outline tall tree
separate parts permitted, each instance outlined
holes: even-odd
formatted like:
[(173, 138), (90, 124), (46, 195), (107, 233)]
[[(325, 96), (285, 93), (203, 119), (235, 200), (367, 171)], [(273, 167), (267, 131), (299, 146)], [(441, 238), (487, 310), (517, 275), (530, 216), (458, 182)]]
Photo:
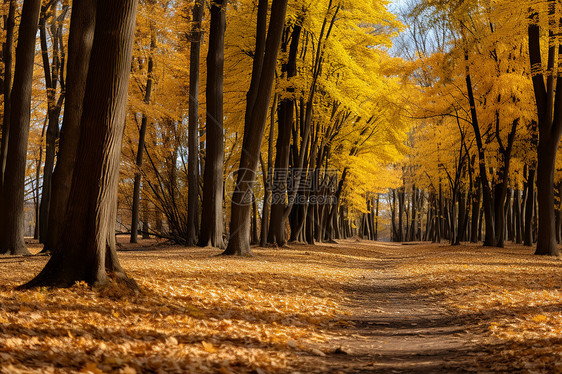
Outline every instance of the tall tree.
[[(294, 125), (294, 111), (296, 98), (290, 96), (295, 91), (294, 87), (288, 87), (287, 89), (289, 96), (281, 99), (279, 104), (278, 115), (278, 135), (276, 143), (276, 153), (274, 175), (272, 179), (273, 184), (270, 188), (278, 195), (287, 190), (287, 183), (286, 172), (289, 166), (291, 132)], [(285, 243), (285, 224), (284, 215), (286, 207), (284, 199), (277, 198), (272, 201), (271, 205), (270, 220), (268, 234), (268, 242), (283, 246)], [(291, 33), (287, 62), (283, 64), (281, 70), (284, 78), (288, 80), (297, 75), (297, 60), (304, 15), (300, 15), (293, 26)], [(288, 41), (283, 41), (282, 48), (284, 53), (287, 49)]]
[(268, 0), (260, 0), (258, 7), (258, 18), (256, 34), (256, 45), (250, 87), (247, 96), (244, 135), (239, 169), (237, 175), (237, 183), (232, 199), (232, 209), (230, 227), (230, 238), (227, 249), (222, 253), (226, 255), (251, 255), (250, 240), (250, 222), (253, 187), (255, 180), (262, 141), (276, 68), (277, 58), (284, 26), (287, 4), (287, 0), (273, 0), (271, 8), (271, 15), (266, 39), (265, 33), (267, 20)]
[(201, 25), (204, 13), (204, 6), (202, 1), (196, 0), (192, 10), (192, 26), (190, 38), (191, 42), (190, 49), (189, 117), (188, 140), (188, 211), (187, 232), (186, 245), (191, 246), (197, 244), (199, 221), (199, 147), (199, 73), (200, 57), (201, 35)]
[[(117, 208), (116, 204), (121, 146), (126, 113), (127, 95), (136, 16), (137, 0), (117, 0), (113, 1), (98, 1), (96, 8), (96, 22), (82, 115), (82, 128), (68, 206), (64, 220), (63, 228), (66, 235), (60, 237), (53, 255), (40, 274), (23, 287), (51, 286), (64, 287), (73, 285), (77, 281), (84, 281), (92, 285), (102, 286), (108, 282), (107, 272), (118, 279), (123, 280), (131, 287), (136, 287), (134, 281), (128, 278), (118, 262), (115, 250), (115, 240), (113, 235)], [(83, 32), (79, 28), (74, 32)]]
[[(554, 194), (554, 181), (555, 161), (562, 130), (562, 88), (562, 76), (559, 66), (555, 66), (556, 54), (558, 54), (558, 64), (561, 64), (562, 50), (562, 43), (559, 38), (560, 24), (555, 16), (557, 1), (548, 0), (548, 56), (547, 69), (543, 70), (540, 39), (539, 12), (531, 12), (528, 30), (528, 40), (530, 64), (532, 69), (532, 79), (538, 116), (538, 129), (539, 135), (537, 153), (537, 174), (538, 224), (537, 246), (535, 254), (557, 256), (559, 253), (557, 247), (555, 231)], [(546, 70), (546, 87), (544, 74)]]
[(30, 119), (31, 96), (36, 38), (40, 10), (41, 0), (25, 0), (23, 5), (16, 51), (16, 60), (13, 86), (11, 99), (10, 120), (10, 126), (5, 174), (0, 197), (1, 220), (0, 233), (0, 253), (21, 254), (29, 254), (24, 241), (24, 203), (26, 158)]
[[(130, 239), (130, 243), (137, 243), (138, 239), (139, 209), (141, 181), (141, 171), (143, 163), (143, 157), (145, 145), (145, 140), (148, 123), (148, 117), (145, 111), (143, 112), (139, 132), (139, 136), (136, 157), (136, 169), (134, 179), (132, 210), (131, 232)], [(153, 82), (153, 76), (154, 62), (152, 54), (153, 54), (156, 48), (156, 26), (152, 20), (150, 23), (150, 47), (147, 68), (147, 80), (144, 89), (144, 96), (143, 100), (145, 104), (149, 105), (151, 97)], [(142, 234), (145, 235), (144, 229)]]
[(96, 0), (82, 0), (73, 2), (71, 17), (70, 31), (68, 45), (68, 55), (65, 108), (60, 137), (60, 143), (56, 166), (53, 175), (51, 198), (51, 207), (49, 211), (49, 228), (44, 246), (45, 251), (53, 251), (56, 247), (56, 243), (62, 230), (62, 225), (67, 206), (78, 149), (81, 129), (80, 121), (82, 114), (85, 91), (95, 27), (96, 11)]
[(224, 248), (223, 229), (223, 176), (224, 154), (223, 101), (224, 40), (226, 24), (226, 16), (227, 0), (215, 0), (211, 2), (210, 16), (211, 14), (209, 40), (209, 48), (207, 58), (207, 75), (206, 98), (207, 109), (206, 124), (206, 152), (203, 193), (202, 212), (199, 241), (199, 246), (208, 246)]
[[(48, 4), (42, 6), (39, 23), (41, 53), (45, 78), (45, 83), (47, 94), (47, 121), (45, 161), (43, 175), (42, 193), (40, 206), (39, 225), (39, 241), (45, 243), (48, 230), (48, 216), (50, 208), (53, 169), (55, 161), (56, 147), (56, 143), (59, 136), (59, 120), (64, 98), (64, 58), (63, 35), (63, 22), (68, 10), (68, 5), (64, 7), (61, 14), (57, 17), (57, 0)], [(50, 32), (51, 38), (50, 42), (52, 53), (52, 61), (50, 61), (47, 37), (47, 19), (51, 18)], [(57, 99), (57, 91), (60, 82), (61, 91)]]
[(4, 108), (2, 128), (2, 136), (0, 148), (0, 186), (2, 186), (4, 179), (6, 160), (7, 156), (10, 122), (11, 95), (12, 85), (12, 65), (15, 22), (16, 0), (4, 0), (9, 2), (9, 8), (4, 27), (5, 33), (5, 40), (3, 44), (2, 58), (4, 65), (3, 87), (2, 88), (4, 96)]

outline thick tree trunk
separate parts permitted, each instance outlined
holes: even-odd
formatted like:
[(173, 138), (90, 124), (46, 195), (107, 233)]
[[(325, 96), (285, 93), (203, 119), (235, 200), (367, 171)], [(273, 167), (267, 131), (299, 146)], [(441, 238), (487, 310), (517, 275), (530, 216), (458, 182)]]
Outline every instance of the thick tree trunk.
[(495, 212), (494, 216), (495, 218), (494, 224), (495, 222), (496, 246), (499, 247), (504, 247), (505, 227), (506, 227), (505, 206), (507, 187), (507, 182), (505, 182), (505, 187), (503, 180), (495, 186), (495, 196), (494, 200)]
[(537, 177), (538, 220), (538, 227), (536, 255), (543, 255), (558, 256), (559, 252), (557, 246), (555, 233), (556, 229), (554, 209), (555, 204), (554, 197), (554, 176), (556, 156), (559, 138), (555, 139), (550, 137), (546, 138), (541, 134), (539, 137), (538, 152)]
[(8, 148), (4, 183), (2, 187), (1, 206), (1, 212), (0, 253), (19, 254), (29, 254), (24, 241), (24, 210), (25, 176), (27, 149), (30, 121), (31, 92), (32, 88), (36, 37), (41, 3), (41, 0), (25, 0), (22, 11), (16, 54), (16, 59), (13, 90), (12, 91), (10, 117), (10, 133), (8, 141)]
[(271, 13), (267, 39), (265, 39), (265, 24), (264, 20), (267, 16), (267, 1), (260, 0), (259, 6), (261, 10), (256, 33), (256, 51), (252, 73), (252, 81), (248, 92), (247, 101), (243, 145), (236, 187), (233, 195), (230, 228), (230, 238), (227, 249), (223, 251), (225, 255), (251, 255), (249, 239), (250, 219), (251, 208), (248, 199), (251, 195), (256, 172), (273, 84), (278, 53), (284, 26), (287, 4), (287, 0), (272, 0)]
[[(538, 223), (536, 255), (558, 255), (555, 234), (554, 199), (553, 183), (556, 155), (562, 130), (562, 77), (559, 66), (555, 66), (556, 56), (562, 49), (562, 45), (557, 37), (559, 26), (555, 18), (556, 12), (556, 2), (548, 1), (548, 58), (546, 83), (542, 72), (541, 51), (540, 41), (541, 37), (538, 13), (531, 13), (528, 28), (528, 40), (530, 64), (538, 73), (532, 74), (532, 79), (538, 116), (538, 123), (539, 135), (537, 151), (538, 158), (537, 169)], [(532, 198), (532, 193), (528, 196)]]
[(199, 75), (201, 36), (201, 25), (204, 13), (204, 5), (202, 1), (198, 0), (194, 4), (192, 11), (192, 24), (190, 50), (190, 72), (189, 97), (188, 150), (188, 205), (187, 232), (186, 245), (191, 246), (195, 245), (198, 239), (199, 217), (199, 197), (198, 193), (199, 177), (199, 106), (199, 87), (200, 79)]
[(60, 142), (56, 165), (53, 176), (49, 214), (49, 220), (50, 224), (44, 249), (52, 252), (56, 247), (57, 241), (62, 231), (62, 225), (68, 202), (79, 143), (81, 128), (81, 120), (84, 96), (86, 88), (86, 82), (89, 66), (94, 33), (96, 14), (96, 0), (82, 0), (75, 1), (72, 8), (70, 30), (68, 45), (68, 56), (65, 107), (59, 142)]
[(108, 281), (106, 269), (116, 278), (124, 281), (129, 287), (136, 287), (136, 283), (127, 277), (119, 265), (115, 252), (114, 234), (119, 163), (126, 110), (128, 85), (136, 17), (136, 0), (98, 1), (96, 13), (105, 15), (97, 18), (87, 82), (82, 119), (82, 129), (68, 207), (63, 224), (65, 235), (61, 237), (51, 258), (39, 275), (23, 287), (53, 286), (60, 287), (72, 286), (76, 281), (84, 281), (91, 285), (104, 286)]
[(226, 12), (227, 0), (213, 0), (211, 4), (211, 21), (209, 39), (209, 47), (207, 59), (207, 77), (206, 100), (207, 105), (206, 136), (206, 153), (200, 235), (198, 245), (204, 247), (208, 246), (220, 248), (224, 248), (223, 228), (223, 167), (224, 163), (223, 100), (224, 39), (226, 24)]

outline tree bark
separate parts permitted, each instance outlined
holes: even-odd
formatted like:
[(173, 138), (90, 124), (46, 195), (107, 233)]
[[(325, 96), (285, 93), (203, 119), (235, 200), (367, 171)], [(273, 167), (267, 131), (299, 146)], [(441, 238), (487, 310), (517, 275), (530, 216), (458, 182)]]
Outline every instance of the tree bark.
[(133, 280), (128, 278), (119, 264), (115, 251), (114, 233), (120, 156), (126, 111), (128, 85), (136, 17), (137, 0), (98, 1), (96, 13), (105, 17), (97, 17), (87, 81), (82, 118), (82, 128), (68, 206), (63, 225), (65, 234), (60, 239), (50, 260), (38, 276), (22, 287), (54, 286), (59, 287), (70, 287), (77, 281), (84, 281), (91, 285), (102, 286), (108, 283), (107, 272), (130, 287), (137, 287)]
[(465, 78), (471, 112), (471, 122), (475, 135), (478, 151), (479, 167), (483, 201), (482, 202), (486, 226), (486, 233), (484, 243), (485, 246), (494, 246), (496, 243), (494, 221), (491, 192), (486, 169), (486, 163), (484, 146), (482, 141), (476, 109), (476, 104), (473, 93), (472, 84), (468, 62), (468, 52), (465, 53), (466, 67), (466, 74)]
[[(134, 184), (132, 202), (132, 214), (130, 242), (133, 243), (137, 243), (138, 239), (139, 213), (141, 181), (142, 176), (141, 171), (143, 163), (143, 157), (145, 145), (145, 140), (148, 123), (148, 118), (146, 113), (142, 113), (141, 126), (140, 126), (137, 152), (136, 157), (136, 169), (134, 177)], [(153, 83), (153, 75), (154, 63), (152, 55), (156, 48), (156, 31), (154, 21), (150, 21), (150, 25), (151, 39), (147, 70), (147, 79), (143, 101), (148, 105), (150, 101)], [(143, 236), (145, 231), (143, 229)]]
[(3, 47), (4, 76), (3, 87), (2, 86), (4, 97), (4, 108), (2, 130), (2, 136), (0, 148), (0, 188), (4, 182), (5, 169), (7, 156), (10, 125), (11, 98), (12, 84), (12, 63), (14, 38), (15, 20), (15, 13), (17, 5), (16, 0), (9, 0), (9, 9), (5, 24), (5, 31), (6, 35)]
[(268, 152), (267, 167), (262, 162), (262, 172), (264, 176), (264, 196), (262, 218), (261, 222), (260, 245), (263, 247), (267, 245), (267, 240), (269, 229), (269, 224), (271, 208), (271, 201), (273, 177), (272, 166), (273, 168), (273, 140), (274, 134), (275, 114), (277, 106), (277, 99), (278, 95), (274, 95), (274, 99), (271, 110), (271, 119), (268, 144)]
[(539, 137), (537, 173), (538, 224), (538, 228), (536, 255), (542, 255), (559, 256), (556, 240), (556, 230), (554, 206), (555, 206), (554, 193), (554, 176), (556, 156), (560, 136), (555, 138), (548, 136), (548, 138), (542, 134)]
[(251, 195), (257, 167), (274, 78), (278, 53), (285, 21), (287, 5), (287, 0), (272, 0), (271, 13), (268, 31), (265, 40), (265, 30), (263, 18), (267, 16), (267, 12), (263, 12), (264, 4), (267, 11), (267, 0), (260, 0), (259, 6), (262, 10), (256, 33), (256, 51), (252, 73), (252, 80), (247, 97), (245, 124), (241, 158), (236, 186), (232, 200), (230, 231), (230, 238), (227, 249), (222, 254), (229, 255), (251, 255), (249, 237), (251, 201), (247, 201)]
[(522, 222), (521, 199), (521, 192), (518, 186), (515, 191), (514, 211), (515, 219), (515, 238), (516, 244), (522, 244)]
[(223, 166), (224, 162), (223, 105), (223, 81), (224, 59), (224, 39), (226, 24), (226, 12), (227, 0), (213, 0), (211, 4), (211, 21), (209, 39), (209, 47), (207, 59), (207, 76), (206, 99), (207, 106), (206, 135), (206, 153), (201, 224), (200, 229), (199, 246), (204, 247), (208, 246), (220, 248), (224, 248), (223, 229)]
[(537, 167), (538, 226), (536, 254), (556, 256), (559, 254), (556, 243), (555, 232), (554, 199), (553, 181), (556, 155), (562, 131), (562, 76), (559, 70), (555, 65), (556, 54), (558, 49), (559, 60), (562, 53), (562, 44), (556, 45), (559, 25), (555, 18), (556, 10), (556, 3), (552, 0), (548, 0), (549, 36), (547, 73), (546, 86), (542, 71), (539, 17), (538, 13), (531, 13), (528, 29), (528, 40), (530, 64), (535, 69), (540, 71), (532, 76), (533, 85), (538, 116), (538, 123), (539, 135), (537, 151), (538, 158)]
[(25, 0), (22, 11), (16, 54), (16, 59), (13, 90), (12, 91), (10, 117), (10, 133), (8, 141), (8, 148), (4, 183), (2, 187), (1, 206), (1, 214), (0, 253), (19, 254), (29, 254), (24, 241), (24, 210), (25, 176), (27, 148), (29, 134), (31, 97), (36, 38), (41, 2), (40, 0)]
[(96, 0), (81, 0), (73, 2), (71, 17), (70, 31), (68, 43), (68, 57), (66, 87), (65, 107), (59, 142), (60, 142), (58, 155), (53, 177), (51, 195), (51, 206), (49, 210), (49, 228), (44, 248), (45, 250), (54, 251), (62, 229), (62, 225), (68, 202), (78, 149), (81, 130), (81, 119), (83, 108), (83, 103), (86, 87), (86, 82), (90, 61), (96, 17)]
[(194, 4), (192, 11), (192, 24), (190, 50), (190, 68), (189, 101), (188, 144), (188, 215), (186, 245), (191, 246), (195, 245), (198, 239), (199, 217), (199, 197), (198, 193), (199, 179), (199, 87), (200, 79), (199, 75), (201, 36), (201, 25), (204, 13), (204, 6), (203, 2), (198, 0)]
[[(272, 194), (273, 200), (271, 206), (271, 217), (269, 227), (268, 242), (282, 246), (286, 244), (284, 215), (286, 207), (285, 200), (285, 194), (287, 191), (287, 181), (289, 164), (291, 131), (293, 129), (294, 117), (295, 99), (290, 98), (282, 98), (279, 104), (278, 115), (278, 132), (276, 144), (276, 151), (275, 166), (272, 187)], [(293, 77), (297, 74), (297, 53), (302, 30), (301, 19), (299, 18), (293, 27), (291, 34), (288, 59), (286, 64), (282, 65), (282, 72), (286, 73), (286, 78), (289, 79)], [(294, 92), (294, 88), (290, 87), (286, 90), (290, 93)], [(286, 50), (286, 42), (284, 42), (281, 49)]]
[(48, 10), (46, 6), (42, 7), (39, 25), (42, 56), (46, 87), (47, 91), (47, 102), (48, 106), (47, 113), (48, 122), (46, 134), (46, 141), (45, 162), (43, 172), (43, 181), (40, 207), (39, 234), (39, 239), (41, 243), (45, 242), (47, 237), (52, 184), (52, 178), (56, 152), (56, 143), (59, 136), (59, 119), (64, 99), (64, 87), (62, 83), (61, 92), (57, 100), (56, 93), (59, 81), (63, 82), (63, 77), (59, 76), (62, 64), (60, 55), (65, 52), (59, 50), (59, 46), (62, 46), (62, 23), (67, 13), (67, 9), (63, 10), (63, 14), (58, 18), (56, 14), (56, 3), (52, 3), (50, 12), (52, 20), (51, 33), (52, 63), (49, 59), (46, 26), (47, 14)]

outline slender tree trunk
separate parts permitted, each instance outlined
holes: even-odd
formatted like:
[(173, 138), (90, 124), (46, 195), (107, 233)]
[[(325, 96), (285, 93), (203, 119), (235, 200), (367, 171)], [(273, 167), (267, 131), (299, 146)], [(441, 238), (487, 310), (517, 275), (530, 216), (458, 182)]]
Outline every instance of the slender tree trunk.
[(224, 155), (223, 112), (223, 85), (224, 51), (224, 39), (226, 24), (226, 14), (227, 0), (213, 0), (211, 4), (211, 22), (209, 38), (209, 47), (207, 59), (207, 76), (206, 101), (207, 105), (206, 138), (206, 153), (201, 224), (200, 229), (199, 246), (210, 246), (224, 249), (223, 229), (223, 175)]
[(150, 226), (149, 219), (150, 215), (149, 210), (149, 203), (148, 199), (144, 198), (142, 201), (142, 207), (143, 213), (142, 222), (142, 226), (141, 230), (143, 239), (149, 239), (150, 237)]
[(263, 247), (267, 245), (267, 241), (271, 208), (271, 201), (273, 178), (273, 174), (272, 170), (273, 164), (273, 142), (274, 134), (275, 114), (277, 106), (277, 95), (275, 95), (271, 110), (271, 119), (268, 144), (268, 149), (267, 170), (262, 161), (262, 172), (264, 176), (264, 198), (261, 224), (260, 245)]
[(458, 216), (458, 231), (456, 240), (456, 244), (460, 244), (462, 242), (466, 240), (467, 219), (466, 214), (467, 214), (466, 209), (466, 195), (464, 191), (459, 191), (458, 196), (459, 194), (458, 203), (459, 207)]
[[(287, 190), (287, 182), (289, 163), (291, 132), (294, 122), (294, 116), (295, 100), (289, 97), (280, 100), (278, 112), (278, 132), (276, 144), (276, 151), (275, 166), (272, 189), (271, 217), (270, 221), (268, 237), (268, 242), (282, 246), (286, 244), (285, 233), (285, 227), (284, 216), (286, 207), (285, 202), (285, 194)], [(298, 48), (302, 30), (301, 24), (302, 20), (298, 19), (294, 25), (291, 34), (288, 59), (286, 64), (282, 65), (282, 70), (286, 75), (287, 79), (294, 77), (297, 73), (297, 66)], [(294, 88), (290, 86), (287, 90), (289, 93), (294, 92)], [(284, 42), (281, 48), (285, 51), (287, 47)]]
[(525, 217), (524, 240), (524, 246), (533, 246), (533, 225), (535, 206), (535, 176), (536, 172), (534, 168), (530, 168), (528, 173), (528, 177), (526, 185)]
[(485, 216), (486, 226), (486, 234), (484, 242), (484, 246), (494, 246), (496, 241), (495, 235), (492, 198), (486, 170), (486, 165), (485, 152), (480, 131), (476, 107), (476, 102), (474, 98), (471, 77), (468, 62), (468, 51), (465, 52), (466, 70), (466, 84), (471, 112), (471, 123), (474, 131), (477, 144), (478, 152), (480, 179), (482, 190), (483, 203), (482, 203)]
[[(132, 208), (131, 217), (132, 215), (130, 242), (133, 243), (137, 243), (138, 239), (139, 214), (141, 181), (142, 176), (141, 172), (142, 168), (146, 134), (148, 123), (148, 118), (146, 113), (143, 113), (141, 121), (136, 158), (136, 169), (134, 177), (134, 184), (132, 200)], [(144, 103), (148, 105), (151, 97), (153, 82), (153, 75), (154, 63), (152, 55), (156, 48), (156, 31), (154, 21), (150, 21), (150, 25), (151, 39), (147, 70), (147, 80), (143, 99)]]
[(40, 221), (39, 239), (43, 244), (47, 238), (49, 214), (51, 197), (52, 179), (56, 150), (56, 143), (59, 136), (59, 118), (64, 98), (64, 94), (62, 91), (57, 101), (56, 93), (59, 80), (59, 74), (61, 67), (59, 45), (62, 46), (62, 22), (66, 14), (66, 10), (58, 18), (55, 11), (56, 9), (56, 4), (51, 5), (52, 18), (51, 33), (52, 57), (52, 64), (49, 60), (46, 29), (47, 9), (43, 5), (39, 23), (41, 47), (43, 64), (47, 93), (47, 99), (48, 107), (47, 111), (48, 123), (46, 134), (46, 143), (45, 162), (43, 172), (43, 176), (42, 193), (40, 207)]
[(258, 244), (259, 242), (258, 229), (258, 218), (257, 220), (258, 213), (256, 199), (254, 194), (252, 194), (252, 211), (251, 232), (251, 236), (250, 240), (251, 244)]
[(51, 286), (62, 287), (72, 286), (76, 281), (85, 281), (89, 284), (103, 286), (108, 282), (106, 270), (130, 287), (137, 287), (135, 282), (126, 276), (117, 259), (114, 234), (120, 157), (124, 123), (126, 114), (127, 94), (136, 16), (136, 0), (98, 1), (96, 13), (105, 15), (97, 19), (87, 82), (82, 119), (83, 129), (81, 134), (68, 207), (63, 224), (65, 235), (61, 237), (51, 258), (39, 275), (23, 287)]
[(403, 229), (404, 201), (404, 197), (405, 193), (404, 191), (404, 187), (401, 187), (398, 191), (398, 224), (397, 241), (400, 242), (404, 241)]
[(16, 0), (9, 0), (9, 8), (5, 26), (5, 39), (3, 47), (4, 76), (3, 87), (2, 86), (4, 97), (4, 108), (2, 130), (2, 136), (0, 148), (0, 188), (4, 182), (5, 169), (7, 156), (10, 125), (10, 121), (12, 81), (12, 62), (14, 38), (15, 20), (15, 13), (17, 5)]
[(375, 239), (373, 240), (377, 241), (378, 239), (378, 229), (379, 211), (379, 201), (380, 197), (377, 195), (376, 201), (375, 220), (375, 231), (374, 235)]
[(264, 19), (267, 15), (267, 1), (261, 0), (259, 6), (261, 10), (256, 33), (256, 51), (252, 73), (252, 81), (248, 92), (242, 152), (235, 191), (232, 200), (232, 210), (230, 226), (230, 239), (224, 255), (252, 255), (249, 243), (250, 206), (247, 200), (251, 192), (255, 177), (267, 115), (273, 84), (278, 53), (284, 26), (287, 4), (287, 0), (272, 0), (271, 13), (267, 38), (265, 40), (265, 24)]
[(195, 245), (198, 239), (199, 217), (199, 200), (198, 196), (199, 174), (199, 103), (199, 84), (200, 80), (199, 73), (200, 58), (201, 36), (201, 25), (204, 13), (204, 5), (202, 0), (197, 0), (194, 4), (192, 11), (192, 23), (190, 53), (190, 74), (189, 97), (188, 150), (188, 213), (186, 245), (191, 246)]
[(522, 223), (521, 200), (521, 192), (518, 186), (515, 191), (515, 203), (514, 201), (515, 207), (514, 205), (515, 210), (514, 215), (515, 213), (515, 238), (516, 244), (521, 244), (522, 242)]
[(60, 136), (60, 143), (56, 166), (53, 175), (49, 216), (50, 223), (44, 248), (52, 252), (56, 247), (57, 242), (62, 231), (62, 225), (66, 211), (76, 160), (80, 138), (83, 101), (86, 88), (86, 82), (89, 66), (94, 33), (96, 14), (96, 0), (82, 0), (75, 1), (72, 8), (70, 30), (68, 45), (68, 56), (65, 107)]
[(19, 254), (29, 254), (24, 241), (24, 210), (25, 176), (27, 148), (29, 134), (31, 97), (36, 38), (41, 2), (40, 0), (25, 0), (22, 11), (16, 54), (16, 59), (13, 90), (12, 91), (10, 117), (10, 133), (8, 141), (8, 148), (4, 183), (2, 187), (1, 206), (1, 214), (0, 253)]

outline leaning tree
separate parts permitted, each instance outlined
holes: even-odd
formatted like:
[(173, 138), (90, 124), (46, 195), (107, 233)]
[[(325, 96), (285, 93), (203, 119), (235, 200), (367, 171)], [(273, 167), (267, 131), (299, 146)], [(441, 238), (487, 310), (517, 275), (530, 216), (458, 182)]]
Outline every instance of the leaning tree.
[(250, 88), (247, 95), (247, 99), (244, 134), (239, 170), (237, 174), (237, 183), (232, 199), (232, 209), (230, 227), (230, 240), (224, 254), (229, 255), (250, 255), (250, 223), (252, 190), (255, 178), (271, 94), (277, 60), (285, 19), (287, 0), (273, 0), (271, 10), (270, 22), (266, 40), (265, 31), (267, 12), (267, 1), (260, 0), (256, 37), (256, 51), (254, 59)]

